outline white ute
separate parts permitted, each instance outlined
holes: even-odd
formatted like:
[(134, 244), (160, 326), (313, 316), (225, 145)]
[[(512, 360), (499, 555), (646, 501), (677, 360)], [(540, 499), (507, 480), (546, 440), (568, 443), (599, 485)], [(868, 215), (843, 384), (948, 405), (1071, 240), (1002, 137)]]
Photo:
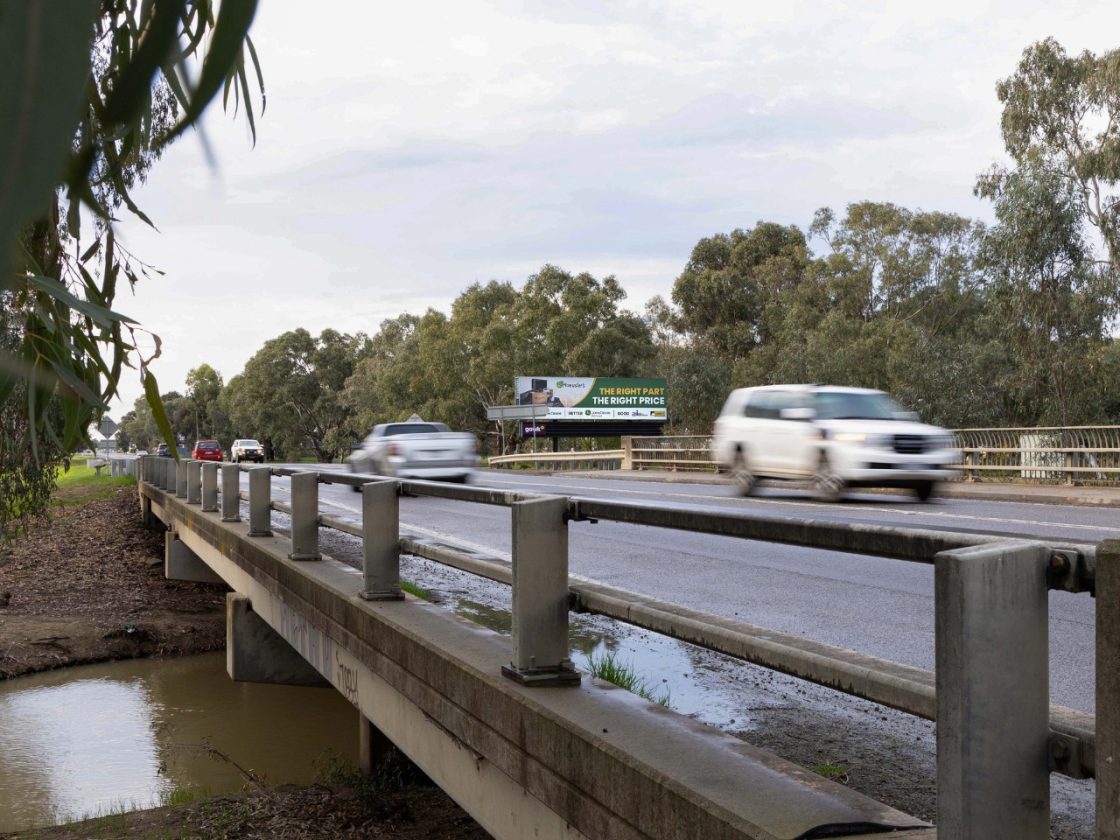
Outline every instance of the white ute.
[(751, 492), (760, 478), (810, 481), (819, 499), (835, 502), (848, 487), (897, 487), (911, 489), (923, 501), (932, 496), (938, 482), (951, 476), (950, 466), (958, 461), (955, 439), (949, 430), (918, 422), (917, 414), (905, 410), (886, 393), (869, 389), (808, 385), (779, 385), (733, 390), (715, 424), (711, 445), (712, 459), (729, 474), (743, 496)]
[(406, 422), (380, 424), (353, 450), (347, 460), (352, 472), (402, 478), (438, 479), (466, 482), (479, 460), (475, 435), (464, 432), (453, 432), (446, 424), (423, 421), (415, 417)]
[(254, 461), (258, 463), (263, 463), (265, 459), (264, 450), (260, 443), (254, 439), (238, 439), (233, 441), (230, 450), (230, 459), (235, 464), (245, 460)]

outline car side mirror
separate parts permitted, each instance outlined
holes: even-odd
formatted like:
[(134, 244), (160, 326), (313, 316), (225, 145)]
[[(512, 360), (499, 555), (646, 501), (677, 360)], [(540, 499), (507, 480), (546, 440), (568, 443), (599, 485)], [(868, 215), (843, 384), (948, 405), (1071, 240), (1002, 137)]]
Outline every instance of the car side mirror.
[(810, 421), (816, 418), (816, 411), (812, 408), (802, 407), (796, 408), (786, 408), (779, 411), (779, 419), (799, 421)]

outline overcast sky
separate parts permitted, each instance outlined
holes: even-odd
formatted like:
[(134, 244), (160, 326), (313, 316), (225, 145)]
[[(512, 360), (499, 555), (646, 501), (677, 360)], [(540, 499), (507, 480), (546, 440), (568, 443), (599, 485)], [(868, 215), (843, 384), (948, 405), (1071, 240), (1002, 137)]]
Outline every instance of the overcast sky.
[[(116, 307), (162, 337), (162, 357), (152, 366), (163, 391), (183, 390), (186, 371), (207, 362), (229, 381), (266, 340), (294, 328), (374, 333), (384, 318), (434, 307), (444, 311), (469, 284), (497, 279), (520, 283), (546, 263), (618, 278), (635, 313), (657, 293), (666, 296), (699, 238), (766, 220), (807, 227), (815, 210), (867, 199), (988, 219), (991, 209), (971, 195), (976, 175), (1003, 156), (995, 84), (1012, 73), (1025, 46), (1051, 35), (1070, 52), (1103, 52), (1120, 46), (1120, 6), (1114, 0), (1070, 2), (769, 2), (704, 0), (391, 3), (340, 0), (316, 5), (264, 1), (252, 29), (269, 97), (252, 148), (246, 125), (213, 107), (205, 125), (218, 167), (208, 167), (196, 135), (189, 135), (166, 153), (135, 197), (160, 230), (125, 220), (120, 238), (135, 254), (166, 273), (119, 295)], [(136, 372), (127, 371), (111, 415), (118, 418), (142, 392)]]

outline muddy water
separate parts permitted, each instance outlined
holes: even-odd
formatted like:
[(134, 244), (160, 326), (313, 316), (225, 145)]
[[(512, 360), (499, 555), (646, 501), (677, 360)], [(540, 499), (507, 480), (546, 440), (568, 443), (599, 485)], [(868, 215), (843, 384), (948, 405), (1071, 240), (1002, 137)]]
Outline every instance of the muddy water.
[(242, 790), (252, 777), (271, 784), (314, 782), (331, 759), (357, 764), (358, 712), (333, 689), (233, 683), (226, 675), (224, 653), (169, 660), (139, 660), (73, 668), (0, 682), (0, 832), (30, 828), (158, 804), (184, 791), (220, 793)]

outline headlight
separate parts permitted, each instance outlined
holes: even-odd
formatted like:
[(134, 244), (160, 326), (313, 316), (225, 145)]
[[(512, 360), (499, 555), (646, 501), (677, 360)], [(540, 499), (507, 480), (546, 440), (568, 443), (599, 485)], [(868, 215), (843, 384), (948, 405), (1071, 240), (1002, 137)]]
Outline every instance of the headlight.
[(851, 432), (841, 432), (835, 434), (833, 439), (841, 442), (862, 444), (868, 447), (877, 448), (890, 448), (892, 444), (892, 438), (888, 435)]

